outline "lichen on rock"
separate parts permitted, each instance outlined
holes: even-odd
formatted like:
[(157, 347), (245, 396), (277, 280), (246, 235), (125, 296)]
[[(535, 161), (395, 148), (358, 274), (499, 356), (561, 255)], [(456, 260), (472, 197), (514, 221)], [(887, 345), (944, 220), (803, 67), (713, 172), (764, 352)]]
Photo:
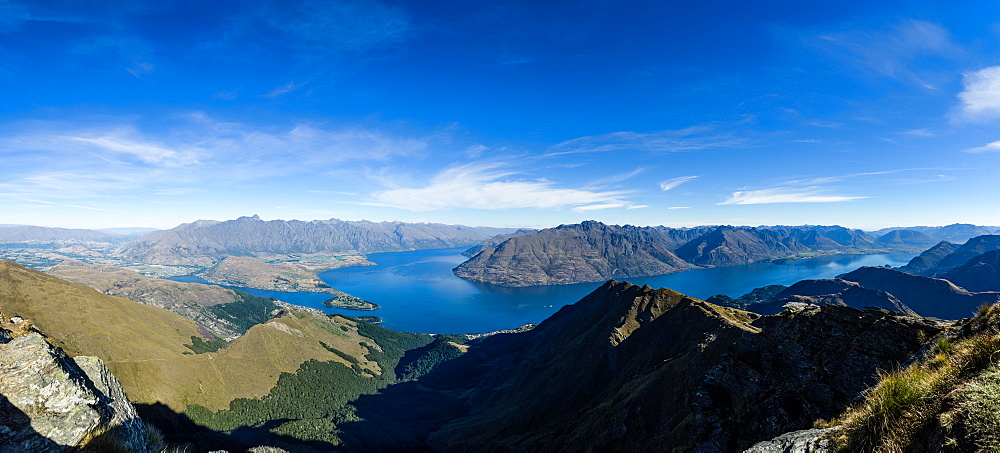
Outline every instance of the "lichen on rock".
[(61, 452), (76, 448), (104, 433), (113, 433), (116, 443), (131, 451), (149, 451), (144, 425), (127, 399), (119, 383), (96, 357), (69, 358), (59, 349), (51, 346), (40, 333), (30, 333), (0, 344), (0, 451)]

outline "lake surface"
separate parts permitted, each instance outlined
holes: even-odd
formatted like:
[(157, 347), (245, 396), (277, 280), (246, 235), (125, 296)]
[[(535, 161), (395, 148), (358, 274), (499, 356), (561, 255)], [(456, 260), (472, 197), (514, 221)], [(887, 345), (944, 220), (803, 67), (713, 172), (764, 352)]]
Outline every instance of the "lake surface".
[[(472, 283), (454, 276), (450, 270), (465, 260), (460, 254), (464, 248), (371, 254), (367, 258), (377, 266), (344, 268), (323, 272), (319, 277), (332, 286), (353, 295), (379, 304), (383, 308), (373, 311), (358, 311), (331, 308), (321, 305), (330, 295), (310, 293), (292, 293), (240, 288), (255, 295), (275, 298), (288, 302), (352, 316), (375, 315), (383, 317), (383, 326), (396, 330), (429, 333), (476, 333), (513, 328), (524, 324), (542, 321), (564, 305), (575, 302), (602, 284), (597, 283), (519, 288), (505, 288)], [(800, 280), (831, 278), (863, 266), (901, 266), (916, 254), (888, 254), (884, 255), (837, 255), (797, 261), (786, 264), (760, 263), (747, 265), (694, 270), (658, 276), (629, 278), (630, 282), (656, 288), (665, 287), (702, 299), (718, 294), (725, 294), (735, 298), (755, 288), (772, 284), (790, 285)], [(204, 282), (194, 276), (173, 279)]]

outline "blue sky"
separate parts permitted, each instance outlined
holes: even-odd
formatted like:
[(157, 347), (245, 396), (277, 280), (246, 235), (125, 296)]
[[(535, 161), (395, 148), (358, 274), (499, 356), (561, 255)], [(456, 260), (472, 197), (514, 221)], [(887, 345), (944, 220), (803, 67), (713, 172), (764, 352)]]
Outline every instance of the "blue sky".
[(92, 228), (131, 226), (171, 227), (183, 222), (257, 214), (266, 219), (367, 219), (542, 227), (591, 219), (618, 224), (684, 226), (708, 224), (837, 224), (860, 228), (964, 222), (1000, 226), (1000, 4), (989, 1), (945, 2), (891, 1), (874, 2), (346, 1), (0, 1), (0, 223)]

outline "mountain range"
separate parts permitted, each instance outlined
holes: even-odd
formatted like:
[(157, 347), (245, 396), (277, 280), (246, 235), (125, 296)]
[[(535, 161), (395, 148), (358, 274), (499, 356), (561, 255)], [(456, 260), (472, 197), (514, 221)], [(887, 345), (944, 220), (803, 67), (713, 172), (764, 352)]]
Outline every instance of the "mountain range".
[(257, 215), (225, 221), (199, 221), (148, 234), (139, 239), (123, 245), (119, 252), (124, 259), (150, 264), (181, 265), (211, 265), (225, 257), (264, 254), (303, 254), (325, 252), (342, 252), (367, 253), (466, 246), (478, 243), (495, 235), (514, 231), (510, 229), (424, 223), (345, 221), (335, 219), (309, 221), (261, 220)]
[(454, 269), (455, 275), (471, 281), (504, 286), (531, 286), (603, 281), (609, 279), (665, 274), (700, 267), (734, 265), (811, 256), (820, 254), (894, 252), (923, 250), (932, 240), (922, 233), (914, 231), (891, 231), (875, 237), (862, 231), (837, 226), (763, 227), (758, 228), (725, 226), (688, 228), (644, 227), (608, 225), (593, 220), (579, 224), (563, 225), (529, 234), (497, 238), (484, 245), (478, 253)]
[(959, 319), (971, 316), (982, 306), (1000, 302), (1000, 291), (970, 291), (948, 280), (910, 274), (898, 270), (881, 267), (862, 267), (833, 279), (804, 280), (787, 287), (775, 286), (760, 288), (748, 294), (735, 299), (720, 295), (709, 298), (711, 302), (768, 315), (782, 312), (788, 304), (837, 305), (858, 308), (876, 308), (940, 319)]

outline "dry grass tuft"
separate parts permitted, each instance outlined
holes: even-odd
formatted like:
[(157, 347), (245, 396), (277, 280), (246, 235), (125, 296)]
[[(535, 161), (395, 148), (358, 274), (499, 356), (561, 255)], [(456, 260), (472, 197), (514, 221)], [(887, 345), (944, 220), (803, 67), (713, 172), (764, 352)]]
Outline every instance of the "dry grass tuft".
[[(953, 419), (949, 416), (941, 416), (946, 399), (955, 399), (950, 393), (957, 388), (970, 389), (965, 383), (977, 378), (989, 369), (994, 369), (1000, 354), (1000, 313), (996, 306), (984, 306), (979, 309), (979, 316), (970, 322), (962, 336), (957, 339), (939, 338), (925, 359), (900, 370), (883, 374), (878, 385), (866, 392), (862, 401), (849, 409), (840, 418), (821, 424), (828, 427), (840, 425), (829, 436), (834, 440), (839, 451), (869, 451), (890, 452), (919, 451), (925, 449), (933, 431), (949, 431)], [(1000, 404), (995, 396), (989, 401), (983, 395), (998, 395), (989, 391), (967, 391), (967, 400), (957, 399), (960, 405), (967, 404), (966, 414), (978, 414), (974, 419), (984, 432), (995, 428), (1000, 429), (1000, 418), (993, 409), (1000, 409)], [(1000, 373), (997, 380), (982, 384), (978, 387), (1000, 390)], [(978, 445), (991, 451), (996, 451), (983, 444)]]

